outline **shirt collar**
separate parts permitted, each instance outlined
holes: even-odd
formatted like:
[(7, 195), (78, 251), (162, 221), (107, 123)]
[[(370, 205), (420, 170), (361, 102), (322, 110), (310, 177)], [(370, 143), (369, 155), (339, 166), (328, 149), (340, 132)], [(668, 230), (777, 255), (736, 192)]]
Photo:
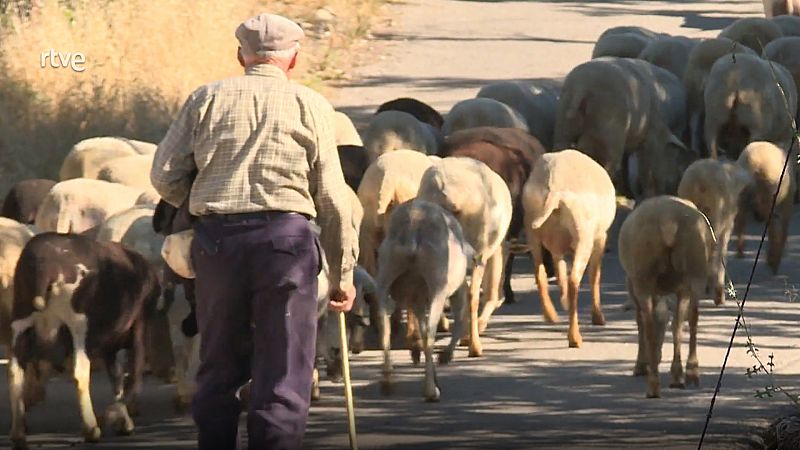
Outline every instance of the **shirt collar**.
[(281, 69), (274, 65), (270, 64), (259, 64), (246, 68), (245, 73), (246, 75), (250, 75), (261, 76), (272, 78), (278, 78), (286, 80), (288, 79), (285, 73)]

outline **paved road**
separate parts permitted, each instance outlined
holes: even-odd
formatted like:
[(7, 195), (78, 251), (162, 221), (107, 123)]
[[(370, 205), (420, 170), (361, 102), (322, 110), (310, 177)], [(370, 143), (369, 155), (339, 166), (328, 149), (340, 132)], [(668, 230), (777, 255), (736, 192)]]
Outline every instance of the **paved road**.
[[(622, 272), (616, 257), (616, 231), (625, 212), (621, 212), (612, 233), (611, 249), (604, 259), (603, 288), (607, 325), (600, 327), (590, 325), (587, 293), (582, 291), (580, 314), (585, 345), (579, 349), (567, 349), (566, 324), (550, 325), (542, 321), (528, 259), (518, 260), (514, 285), (521, 302), (503, 306), (494, 317), (484, 339), (484, 358), (470, 359), (460, 347), (452, 364), (438, 369), (443, 401), (435, 405), (421, 401), (422, 368), (412, 367), (407, 351), (394, 351), (397, 387), (392, 398), (380, 396), (377, 381), (380, 370), (380, 353), (371, 349), (352, 359), (361, 449), (647, 448), (674, 449), (695, 448), (737, 310), (732, 303), (718, 308), (706, 300), (701, 307), (699, 356), (702, 373), (700, 389), (667, 390), (671, 346), (665, 346), (662, 370), (663, 399), (645, 400), (645, 380), (630, 376), (636, 350), (636, 331), (632, 313), (621, 308), (625, 298)], [(445, 112), (455, 101), (473, 96), (481, 85), (491, 80), (560, 77), (591, 54), (591, 42), (608, 26), (633, 24), (675, 34), (707, 37), (739, 16), (760, 14), (760, 2), (725, 0), (703, 3), (681, 0), (669, 2), (643, 1), (477, 1), (429, 0), (395, 4), (393, 26), (378, 31), (367, 55), (383, 55), (357, 70), (357, 81), (342, 87), (333, 103), (362, 120), (385, 100), (406, 95), (417, 97)], [(800, 391), (800, 339), (797, 324), (800, 319), (800, 305), (785, 292), (800, 284), (800, 218), (796, 216), (784, 263), (777, 277), (759, 263), (747, 308), (755, 341), (763, 354), (774, 353), (778, 382)], [(733, 350), (705, 448), (737, 448), (750, 429), (789, 409), (784, 399), (758, 400), (752, 395), (765, 381), (744, 377), (745, 368), (753, 365), (740, 335)], [(108, 438), (94, 448), (194, 448), (194, 432), (190, 418), (173, 414), (171, 400), (175, 388), (149, 380), (141, 403), (143, 414), (134, 437)], [(47, 406), (34, 409), (28, 417), (33, 448), (84, 448), (77, 436), (79, 422), (71, 383), (58, 379), (49, 385)], [(310, 449), (347, 449), (346, 426), (341, 385), (325, 382), (322, 388), (323, 400), (312, 408), (306, 448)], [(748, 231), (748, 252), (744, 260), (731, 259), (731, 273), (740, 290), (749, 273), (760, 228), (753, 224)], [(97, 372), (92, 386), (98, 411), (111, 400), (103, 372)], [(0, 400), (0, 430), (8, 430), (9, 418), (5, 400)], [(4, 373), (0, 377), (0, 399), (7, 398)]]

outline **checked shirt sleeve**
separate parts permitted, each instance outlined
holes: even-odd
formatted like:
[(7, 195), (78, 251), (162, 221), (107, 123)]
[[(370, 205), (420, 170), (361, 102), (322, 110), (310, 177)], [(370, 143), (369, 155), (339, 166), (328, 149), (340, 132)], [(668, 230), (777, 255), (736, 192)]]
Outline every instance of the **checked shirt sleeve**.
[(333, 110), (328, 104), (324, 107), (309, 108), (316, 133), (317, 158), (311, 168), (311, 191), (317, 211), (317, 222), (321, 229), (321, 244), (326, 253), (330, 269), (331, 285), (344, 289), (353, 283), (353, 272), (358, 256), (357, 231), (352, 224), (352, 199), (343, 175), (338, 155), (332, 121)]
[(151, 183), (161, 197), (170, 204), (178, 208), (188, 196), (191, 189), (192, 183), (189, 177), (195, 166), (192, 150), (192, 142), (195, 127), (199, 119), (199, 115), (196, 105), (196, 93), (190, 96), (184, 104), (175, 120), (158, 146), (150, 173), (150, 179)]

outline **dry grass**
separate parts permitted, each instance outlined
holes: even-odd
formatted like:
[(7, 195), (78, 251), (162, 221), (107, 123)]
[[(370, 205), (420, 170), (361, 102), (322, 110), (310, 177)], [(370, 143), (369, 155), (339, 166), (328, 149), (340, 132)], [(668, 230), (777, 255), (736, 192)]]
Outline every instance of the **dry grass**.
[[(176, 111), (191, 91), (207, 82), (241, 73), (235, 55), (237, 43), (233, 35), (236, 26), (244, 19), (262, 11), (281, 13), (303, 24), (307, 34), (296, 78), (316, 89), (323, 89), (325, 80), (339, 76), (350, 46), (367, 32), (383, 0), (299, 0), (288, 2), (264, 0), (73, 0), (69, 1), (39, 0), (28, 16), (8, 6), (0, 21), (0, 195), (16, 180), (33, 177), (55, 177), (64, 155), (75, 142), (87, 137), (102, 135), (118, 135), (155, 142), (162, 137)], [(77, 73), (69, 69), (40, 68), (40, 54), (52, 48), (62, 52), (81, 52), (86, 55), (85, 72)]]

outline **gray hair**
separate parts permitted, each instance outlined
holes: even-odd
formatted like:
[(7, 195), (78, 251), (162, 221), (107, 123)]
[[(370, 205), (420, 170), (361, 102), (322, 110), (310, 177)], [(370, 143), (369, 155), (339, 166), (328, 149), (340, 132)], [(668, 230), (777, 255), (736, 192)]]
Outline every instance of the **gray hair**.
[(268, 51), (257, 54), (248, 53), (243, 50), (242, 52), (245, 59), (253, 63), (264, 63), (272, 61), (282, 61), (291, 59), (300, 51), (300, 44), (298, 41), (295, 46), (287, 49)]

